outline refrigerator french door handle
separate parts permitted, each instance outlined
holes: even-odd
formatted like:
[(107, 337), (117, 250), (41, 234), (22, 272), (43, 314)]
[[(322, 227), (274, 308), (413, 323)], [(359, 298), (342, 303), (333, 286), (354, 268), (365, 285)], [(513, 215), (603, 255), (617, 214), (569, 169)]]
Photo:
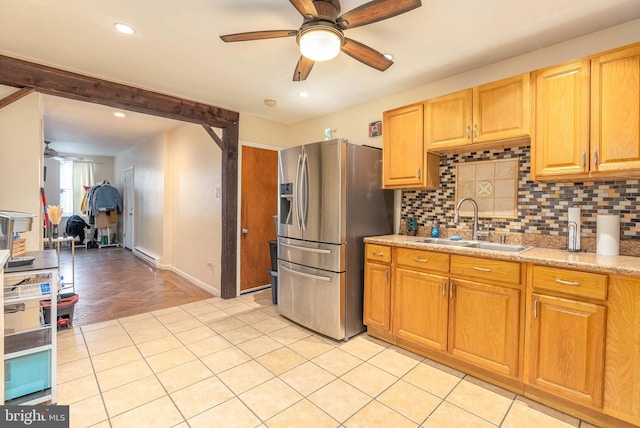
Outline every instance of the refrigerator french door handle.
[(300, 246), (282, 243), (279, 244), (282, 246), (291, 248), (308, 252), (323, 254), (331, 254), (331, 250), (323, 249), (319, 249), (311, 248)]
[(312, 279), (321, 280), (321, 281), (330, 282), (331, 278), (330, 277), (315, 275), (297, 271), (286, 267), (281, 265), (280, 266), (281, 269), (300, 276)]
[(302, 186), (301, 186), (303, 194), (301, 215), (302, 219), (302, 230), (305, 231), (306, 229), (308, 217), (309, 191), (309, 177), (308, 156), (304, 152), (302, 160), (302, 169), (301, 174), (302, 182)]
[(302, 223), (301, 210), (301, 180), (302, 158), (302, 154), (299, 154), (296, 168), (295, 181), (296, 196), (294, 199), (294, 207), (296, 223), (297, 227), (301, 230), (302, 228), (301, 221)]

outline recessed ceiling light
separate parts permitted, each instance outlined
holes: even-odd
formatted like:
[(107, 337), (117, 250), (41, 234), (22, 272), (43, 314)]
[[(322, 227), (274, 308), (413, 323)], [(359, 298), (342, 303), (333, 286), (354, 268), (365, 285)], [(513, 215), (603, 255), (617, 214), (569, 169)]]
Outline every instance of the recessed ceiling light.
[(130, 35), (135, 33), (135, 30), (130, 26), (126, 24), (120, 23), (115, 23), (114, 25), (117, 31), (118, 31), (123, 34)]
[(125, 114), (121, 112), (114, 112), (113, 115), (119, 118), (124, 118), (125, 116)]
[(273, 107), (276, 106), (277, 103), (276, 100), (272, 99), (265, 99), (264, 102), (265, 105), (269, 107)]
[(305, 98), (309, 97), (309, 94), (310, 93), (302, 91), (304, 92), (300, 92), (299, 95), (300, 97)]

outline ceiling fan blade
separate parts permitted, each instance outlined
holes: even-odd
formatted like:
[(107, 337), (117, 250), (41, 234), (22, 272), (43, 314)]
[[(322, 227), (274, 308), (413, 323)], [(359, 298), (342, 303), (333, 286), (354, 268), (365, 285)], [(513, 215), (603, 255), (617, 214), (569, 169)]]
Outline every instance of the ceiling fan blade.
[(345, 42), (341, 49), (345, 53), (357, 60), (380, 71), (384, 71), (391, 66), (393, 62), (377, 51), (363, 44), (349, 38), (345, 38)]
[(299, 60), (294, 71), (293, 77), (293, 81), (301, 81), (306, 80), (315, 62), (301, 55)]
[(412, 10), (421, 6), (421, 0), (372, 0), (342, 15), (338, 18), (338, 22), (343, 29), (352, 28), (372, 23), (390, 18)]
[(318, 13), (314, 4), (312, 0), (290, 0), (291, 3), (299, 12), (305, 18), (309, 16), (314, 17), (314, 18), (318, 16)]
[(276, 38), (296, 36), (298, 30), (269, 30), (267, 31), (260, 31), (248, 32), (224, 35), (220, 36), (221, 39), (226, 42), (233, 42), (244, 41), (259, 40)]

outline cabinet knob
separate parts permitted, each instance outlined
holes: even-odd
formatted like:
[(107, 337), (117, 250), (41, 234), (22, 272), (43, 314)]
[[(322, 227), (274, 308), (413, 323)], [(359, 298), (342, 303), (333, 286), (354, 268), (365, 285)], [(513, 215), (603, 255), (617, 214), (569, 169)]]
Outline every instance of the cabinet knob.
[(596, 170), (598, 167), (598, 153), (597, 149), (595, 150), (594, 151), (594, 166)]
[(467, 139), (470, 139), (470, 127), (471, 126), (467, 125), (466, 130), (466, 135)]

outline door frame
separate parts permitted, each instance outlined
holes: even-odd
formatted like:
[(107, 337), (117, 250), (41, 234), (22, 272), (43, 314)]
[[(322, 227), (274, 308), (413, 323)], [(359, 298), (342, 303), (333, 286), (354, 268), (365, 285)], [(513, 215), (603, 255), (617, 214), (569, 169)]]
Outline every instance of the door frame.
[[(238, 243), (236, 250), (236, 258), (237, 262), (236, 269), (236, 296), (241, 296), (241, 280), (240, 276), (241, 270), (241, 259), (240, 255), (241, 251), (241, 215), (242, 207), (241, 192), (242, 186), (242, 150), (244, 146), (268, 150), (279, 151), (285, 147), (276, 146), (240, 140), (239, 139), (238, 154), (238, 185), (237, 212), (237, 216), (236, 239)], [(256, 287), (247, 292), (252, 292), (269, 287), (271, 285), (266, 285), (263, 287)], [(274, 198), (278, 197), (274, 194)]]
[[(123, 231), (123, 247), (126, 248), (127, 240), (127, 229), (130, 225), (131, 232), (130, 237), (131, 246), (130, 250), (133, 251), (135, 247), (135, 198), (135, 167), (133, 166), (124, 169), (123, 180)], [(130, 171), (131, 175), (130, 189), (127, 185), (127, 175)], [(134, 213), (131, 217), (128, 214), (129, 208), (132, 213)], [(128, 205), (124, 204), (128, 202)]]

